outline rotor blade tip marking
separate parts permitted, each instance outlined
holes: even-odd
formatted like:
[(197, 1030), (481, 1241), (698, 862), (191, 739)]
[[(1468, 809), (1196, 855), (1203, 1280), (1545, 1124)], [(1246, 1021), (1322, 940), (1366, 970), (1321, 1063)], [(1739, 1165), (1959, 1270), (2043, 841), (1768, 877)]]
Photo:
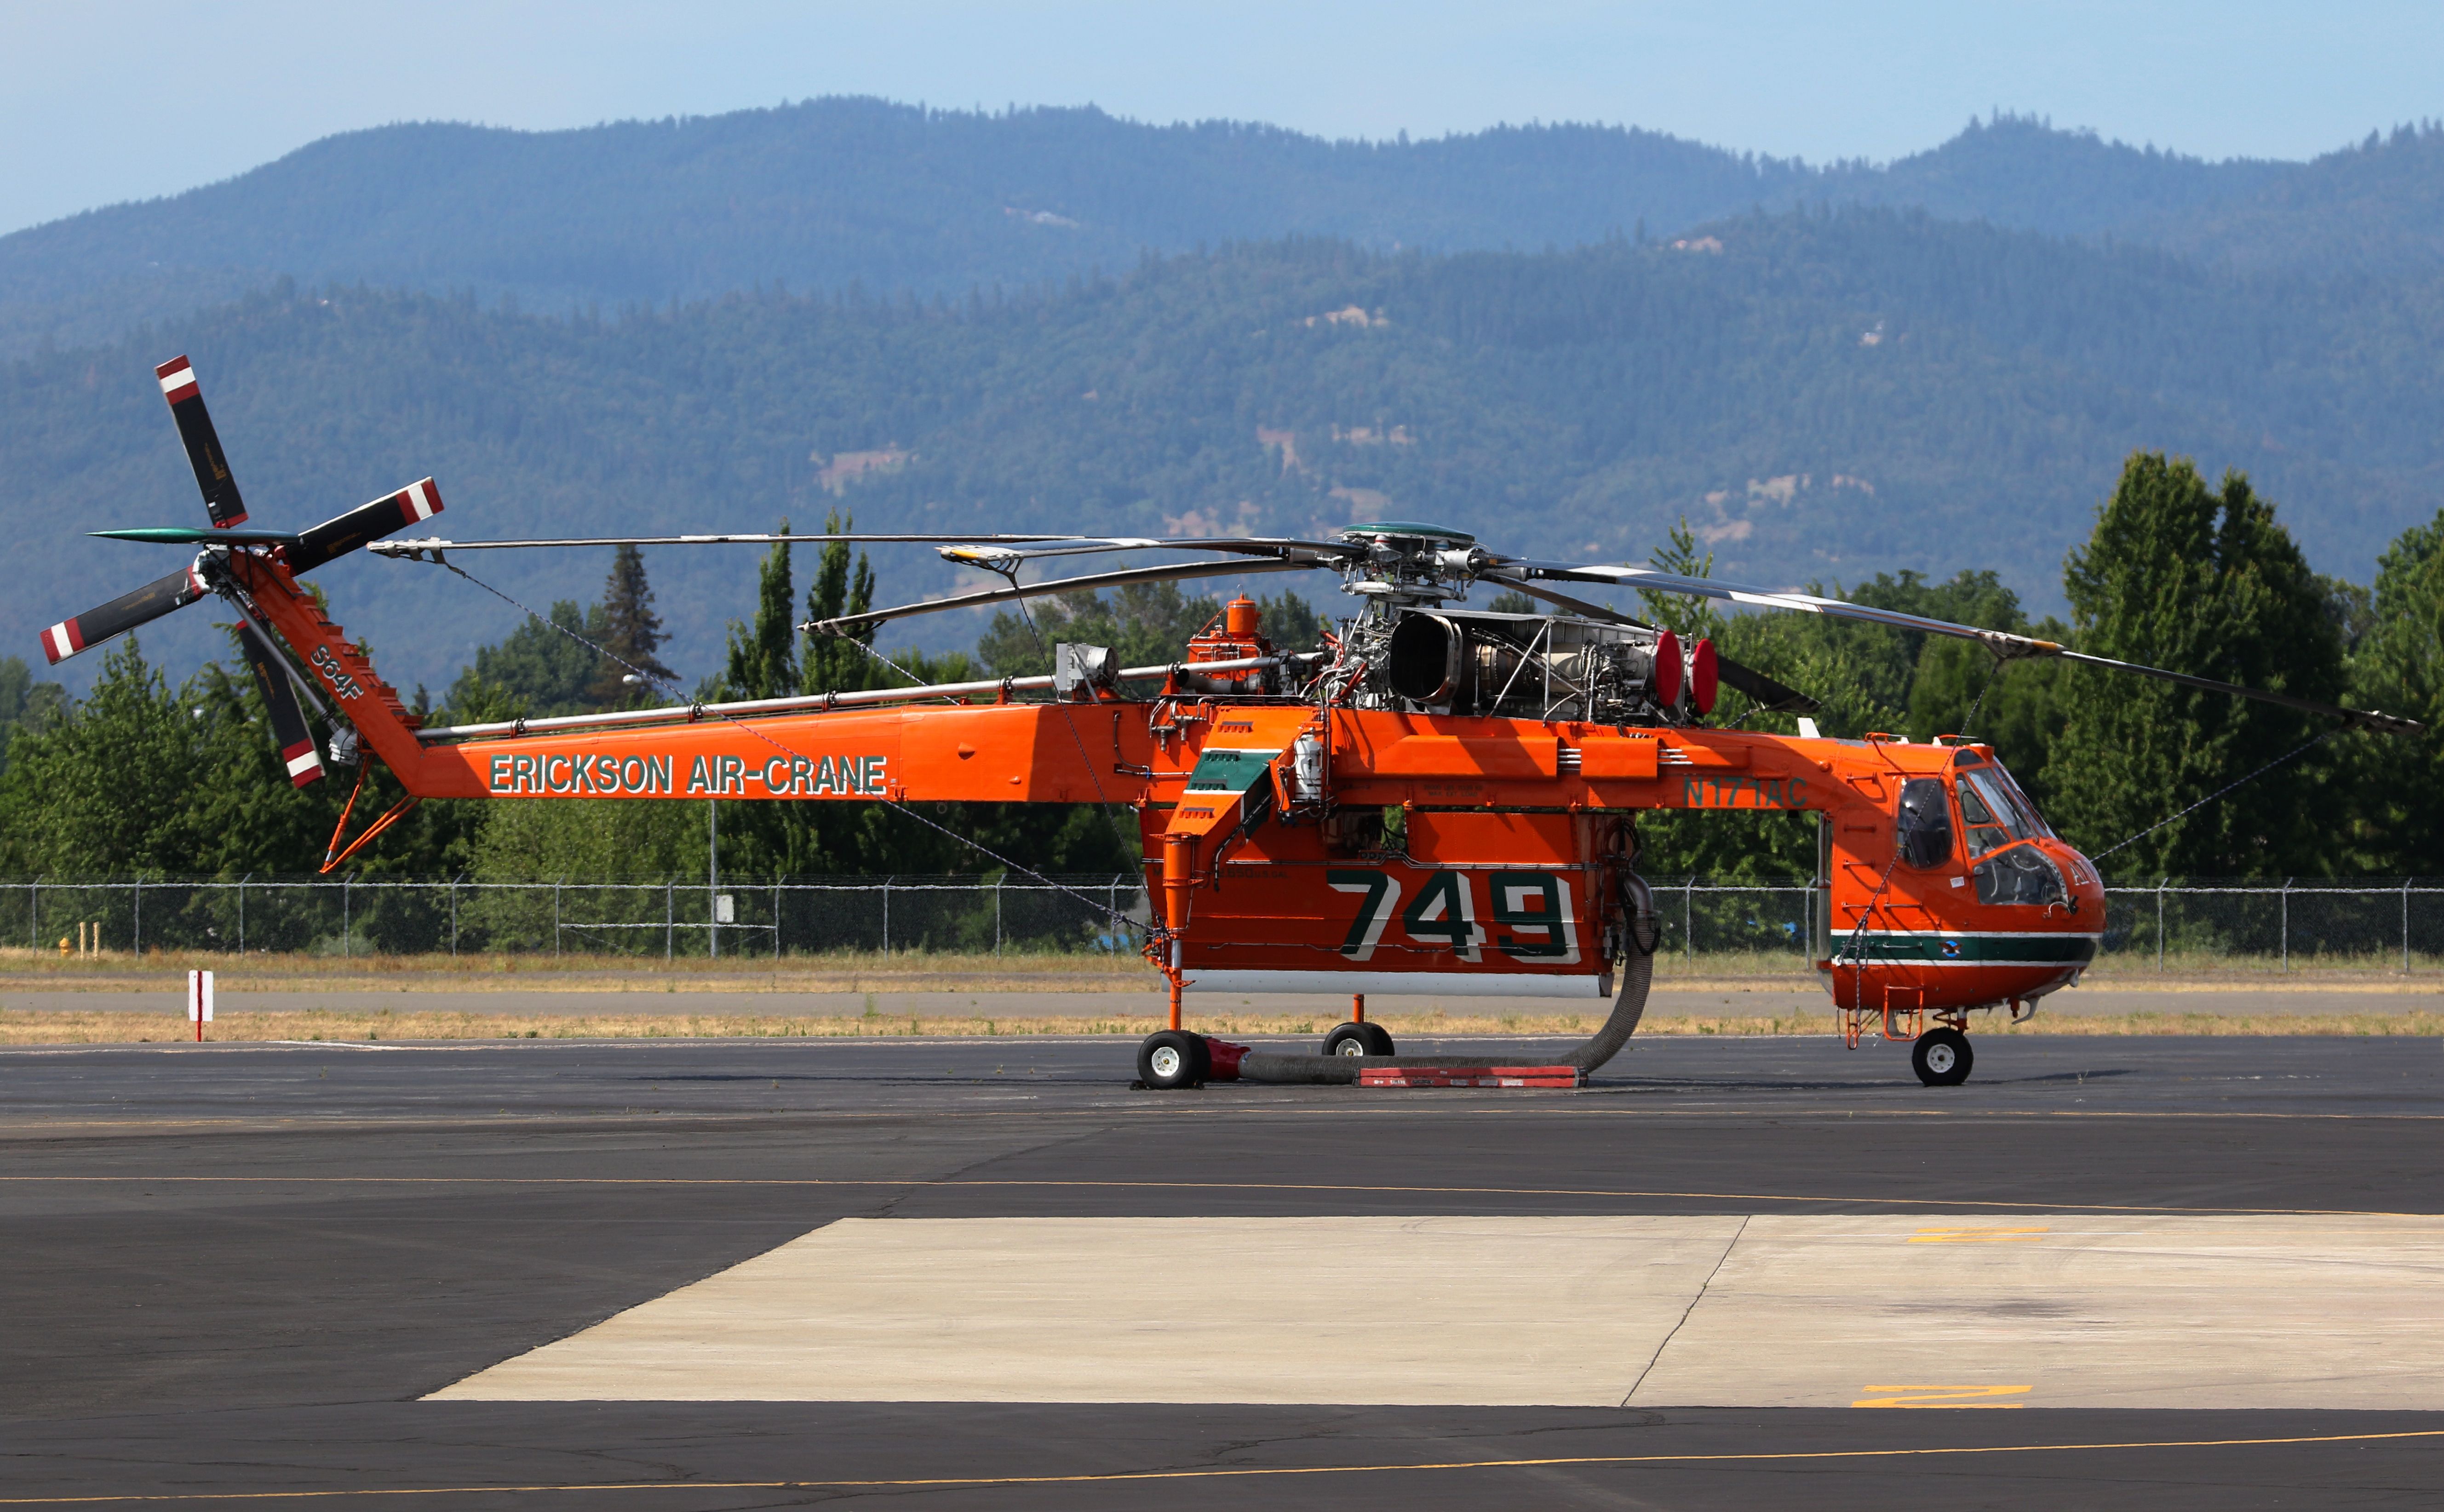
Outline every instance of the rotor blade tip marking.
[(302, 787), (321, 779), (324, 775), (322, 762), (313, 742), (309, 739), (285, 748), (281, 753), (287, 770), (294, 785)]

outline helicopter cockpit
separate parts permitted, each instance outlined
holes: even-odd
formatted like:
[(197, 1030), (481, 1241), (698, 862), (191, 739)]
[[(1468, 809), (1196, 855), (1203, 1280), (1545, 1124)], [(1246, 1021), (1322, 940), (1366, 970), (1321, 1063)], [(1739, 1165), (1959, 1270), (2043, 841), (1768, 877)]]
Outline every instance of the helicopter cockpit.
[(1999, 760), (1971, 748), (1954, 755), (1951, 778), (1914, 778), (1902, 784), (1895, 837), (1901, 863), (1918, 870), (1935, 870), (1963, 858), (1980, 905), (2075, 906), (2078, 894), (2063, 868), (2067, 864), (2079, 876), (2078, 858), (2057, 836)]

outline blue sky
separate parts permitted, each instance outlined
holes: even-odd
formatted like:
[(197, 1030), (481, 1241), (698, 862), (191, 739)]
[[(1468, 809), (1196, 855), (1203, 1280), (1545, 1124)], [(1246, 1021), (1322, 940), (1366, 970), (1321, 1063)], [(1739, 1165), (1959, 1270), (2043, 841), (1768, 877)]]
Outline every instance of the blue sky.
[(1994, 107), (2207, 157), (2308, 157), (2393, 123), (2444, 113), (2444, 15), (2431, 3), (2267, 4), (2257, 0), (2060, 0), (2043, 6), (1900, 1), (1600, 4), (1573, 0), (1184, 3), (751, 0), (565, 5), (459, 0), (381, 7), (277, 0), (96, 0), (72, 6), (9, 0), (0, 15), (0, 232), (114, 201), (167, 194), (232, 175), (333, 131), (422, 118), (548, 129), (622, 118), (713, 113), (830, 93), (868, 94), (949, 106), (1087, 102), (1152, 121), (1230, 116), (1336, 136), (1434, 135), (1527, 120), (1624, 122), (1778, 157), (1891, 158), (1934, 144)]

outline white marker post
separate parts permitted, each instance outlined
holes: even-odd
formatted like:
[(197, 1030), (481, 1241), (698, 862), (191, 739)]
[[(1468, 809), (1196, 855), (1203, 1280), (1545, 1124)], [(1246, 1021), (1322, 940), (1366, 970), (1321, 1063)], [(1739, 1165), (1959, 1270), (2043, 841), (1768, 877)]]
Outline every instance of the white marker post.
[(214, 1000), (214, 973), (209, 969), (191, 969), (188, 974), (188, 1016), (195, 1025), (195, 1040), (201, 1043), (204, 1039), (204, 1025), (213, 1022)]

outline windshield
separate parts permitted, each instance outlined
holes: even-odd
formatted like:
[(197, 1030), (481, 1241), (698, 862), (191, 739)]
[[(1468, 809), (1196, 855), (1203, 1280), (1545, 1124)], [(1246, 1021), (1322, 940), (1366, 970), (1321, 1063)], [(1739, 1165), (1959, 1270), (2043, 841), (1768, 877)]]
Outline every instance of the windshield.
[(2016, 807), (2031, 834), (2054, 839), (2054, 833), (2038, 811), (2036, 806), (2001, 764), (1997, 762), (1988, 769)]
[(1972, 859), (2013, 841), (2053, 834), (2029, 801), (1999, 765), (1985, 765), (1959, 773), (1958, 795)]

